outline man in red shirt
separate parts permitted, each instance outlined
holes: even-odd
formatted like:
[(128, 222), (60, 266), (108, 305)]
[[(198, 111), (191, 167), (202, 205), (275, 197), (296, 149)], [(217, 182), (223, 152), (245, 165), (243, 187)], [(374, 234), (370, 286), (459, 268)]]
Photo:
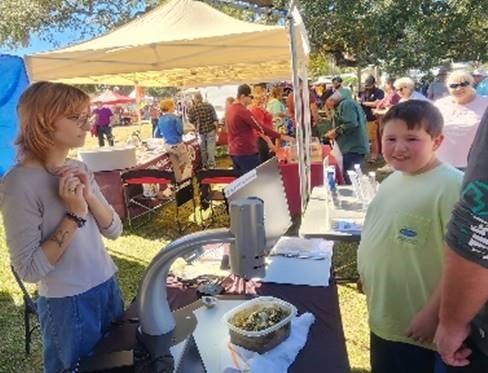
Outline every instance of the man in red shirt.
[(260, 163), (257, 145), (257, 137), (256, 133), (263, 133), (273, 139), (278, 138), (291, 141), (290, 137), (281, 135), (270, 128), (263, 127), (259, 124), (247, 108), (252, 99), (251, 92), (251, 88), (246, 84), (238, 86), (237, 98), (235, 102), (230, 105), (226, 113), (226, 123), (228, 127), (229, 154), (232, 158), (234, 171), (243, 174), (257, 167)]

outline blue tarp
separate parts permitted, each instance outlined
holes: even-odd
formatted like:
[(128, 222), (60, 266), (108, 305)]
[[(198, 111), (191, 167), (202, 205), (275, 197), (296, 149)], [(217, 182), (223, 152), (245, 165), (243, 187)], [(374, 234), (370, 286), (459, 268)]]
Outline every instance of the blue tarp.
[(19, 97), (28, 85), (28, 79), (22, 58), (14, 56), (0, 54), (0, 176), (4, 174), (14, 163), (15, 159), (15, 150), (13, 143), (17, 133), (18, 122), (16, 112), (16, 107)]

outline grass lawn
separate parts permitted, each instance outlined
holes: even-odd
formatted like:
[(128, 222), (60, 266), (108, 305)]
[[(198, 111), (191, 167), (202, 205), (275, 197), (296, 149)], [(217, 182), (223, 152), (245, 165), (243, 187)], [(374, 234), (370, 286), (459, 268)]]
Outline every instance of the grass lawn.
[[(38, 330), (34, 334), (31, 355), (26, 356), (24, 352), (22, 301), (22, 294), (11, 273), (3, 223), (0, 217), (0, 333), (2, 340), (0, 344), (0, 373), (25, 373), (42, 371), (41, 343)], [(106, 241), (107, 248), (119, 268), (118, 277), (126, 303), (134, 297), (140, 277), (144, 269), (157, 252), (167, 244), (178, 237), (174, 224), (172, 206), (167, 206), (154, 216), (150, 222), (134, 230), (126, 229), (121, 237), (115, 241)], [(338, 286), (341, 312), (351, 370), (356, 373), (370, 372), (369, 361), (369, 335), (365, 297), (357, 292), (355, 283), (345, 283)], [(352, 244), (339, 244), (334, 249), (334, 263), (339, 276), (352, 277), (356, 275), (355, 264), (356, 246)], [(123, 143), (134, 130), (141, 129), (143, 139), (150, 135), (150, 124), (145, 124), (141, 126), (115, 127), (113, 132), (117, 143)], [(93, 148), (97, 146), (96, 138), (87, 137), (86, 148)], [(214, 227), (227, 225), (228, 221), (224, 218), (215, 223)], [(197, 231), (201, 228), (194, 223), (189, 231)], [(35, 285), (28, 285), (29, 290), (34, 293)], [(189, 218), (189, 211), (184, 211), (182, 215)]]

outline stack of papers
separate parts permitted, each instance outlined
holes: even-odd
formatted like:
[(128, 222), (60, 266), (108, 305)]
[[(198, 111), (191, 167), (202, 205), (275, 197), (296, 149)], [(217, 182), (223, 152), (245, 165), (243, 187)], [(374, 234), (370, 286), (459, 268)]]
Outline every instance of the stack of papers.
[(329, 241), (322, 239), (307, 239), (296, 237), (281, 237), (270, 252), (270, 256), (277, 256), (275, 255), (290, 257), (295, 257), (303, 259), (313, 259), (317, 260), (322, 259), (330, 259), (332, 255), (333, 241)]

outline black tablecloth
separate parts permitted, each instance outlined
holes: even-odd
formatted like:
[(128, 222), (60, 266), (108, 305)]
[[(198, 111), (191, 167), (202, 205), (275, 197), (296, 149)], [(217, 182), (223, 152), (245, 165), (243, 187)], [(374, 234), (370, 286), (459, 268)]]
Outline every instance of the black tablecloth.
[[(338, 301), (337, 286), (333, 283), (328, 287), (316, 287), (247, 282), (239, 279), (229, 278), (224, 281), (225, 294), (254, 294), (278, 297), (295, 305), (299, 314), (310, 311), (317, 318), (311, 328), (307, 342), (295, 361), (289, 368), (289, 372), (301, 373), (310, 372), (344, 373), (350, 372), (340, 314)], [(122, 316), (120, 323), (113, 326), (108, 336), (99, 343), (95, 349), (96, 354), (116, 351), (133, 349), (136, 343), (135, 332), (137, 325), (137, 316), (134, 302)], [(198, 299), (195, 286), (182, 283), (173, 278), (169, 278), (167, 286), (168, 290), (168, 300), (173, 311), (190, 304)]]

